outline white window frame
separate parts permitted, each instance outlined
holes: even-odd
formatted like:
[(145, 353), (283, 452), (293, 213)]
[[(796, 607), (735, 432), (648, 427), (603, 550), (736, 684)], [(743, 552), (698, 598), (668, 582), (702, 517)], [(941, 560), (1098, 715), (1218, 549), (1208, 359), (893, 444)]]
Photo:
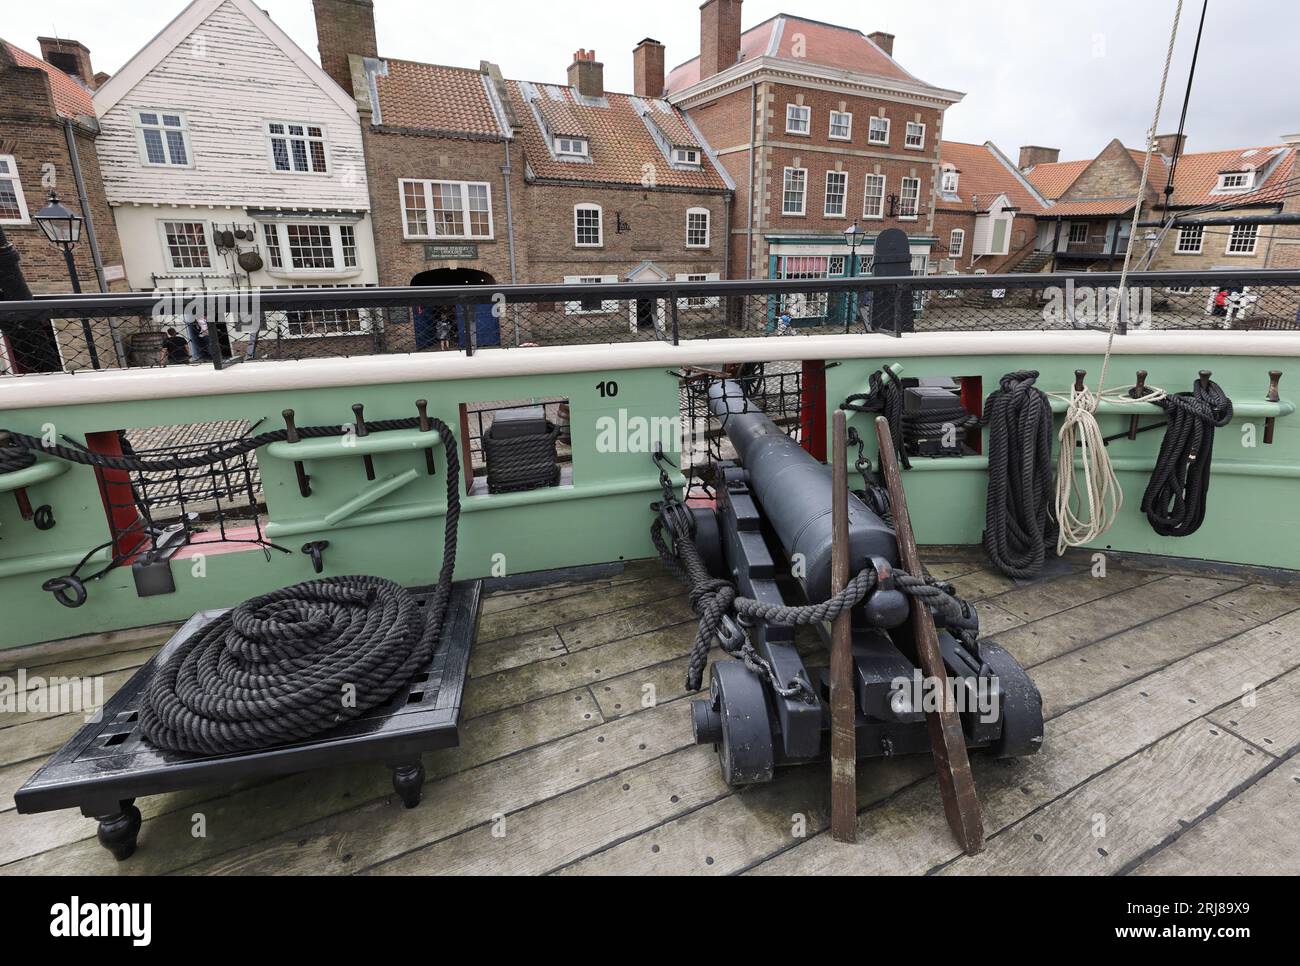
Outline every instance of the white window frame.
[[(853, 113), (845, 111), (831, 110), (829, 113), (828, 134), (828, 138), (832, 140), (851, 141), (852, 137)], [(842, 135), (835, 134), (836, 120), (837, 117), (846, 119), (846, 133)]]
[[(878, 115), (874, 115), (869, 118), (868, 138), (867, 140), (869, 145), (879, 145), (888, 146), (890, 142), (890, 118)], [(877, 124), (883, 123), (883, 137), (877, 137)]]
[[(919, 219), (921, 182), (921, 177), (905, 176), (900, 179), (900, 187), (898, 201), (898, 221), (915, 221)], [(908, 182), (915, 183), (916, 189), (914, 201), (915, 207), (912, 214), (904, 214), (904, 204)]]
[(703, 164), (700, 149), (688, 147), (673, 147), (673, 161), (677, 164), (699, 167)]
[[(1088, 243), (1090, 236), (1089, 223), (1082, 221), (1072, 221), (1070, 224), (1067, 234), (1067, 245), (1072, 244), (1084, 244)], [(1077, 239), (1074, 236), (1076, 228), (1083, 228), (1083, 239)]]
[[(599, 308), (593, 309), (583, 309), (581, 301), (565, 301), (565, 315), (588, 315), (617, 313), (619, 309), (619, 300), (602, 300)], [(564, 284), (614, 284), (618, 282), (620, 276), (616, 275), (564, 276)]]
[[(1204, 241), (1204, 226), (1198, 225), (1185, 225), (1179, 227), (1174, 248), (1174, 254), (1181, 255), (1198, 255), (1202, 253)], [(1185, 239), (1192, 237), (1193, 232), (1195, 239), (1195, 248), (1185, 247), (1184, 243)]]
[[(808, 168), (787, 166), (783, 169), (782, 192), (782, 216), (799, 217), (806, 215), (808, 186)], [(792, 172), (799, 172), (802, 177), (802, 189), (800, 195), (800, 208), (796, 211), (788, 210), (787, 205), (788, 181)]]
[[(266, 272), (278, 276), (345, 276), (359, 274), (361, 270), (359, 246), (356, 241), (356, 227), (353, 223), (304, 220), (270, 221), (262, 223), (262, 236), (267, 245)], [(294, 264), (289, 237), (290, 225), (314, 225), (329, 228), (333, 267), (299, 267)], [(356, 252), (355, 264), (347, 266), (343, 240), (343, 227), (352, 227)], [(274, 233), (280, 267), (274, 267), (271, 262), (270, 238), (268, 232)]]
[[(1223, 172), (1218, 175), (1215, 191), (1225, 193), (1241, 193), (1248, 192), (1253, 188), (1254, 174), (1252, 170)], [(1229, 184), (1228, 179), (1242, 179), (1241, 184)]]
[[(217, 262), (214, 251), (212, 232), (210, 223), (202, 219), (176, 217), (157, 219), (157, 228), (166, 266), (169, 273), (183, 275), (187, 277), (211, 273), (217, 271)], [(178, 266), (174, 263), (172, 250), (168, 241), (168, 232), (166, 227), (170, 224), (202, 225), (207, 262), (207, 266), (194, 267)]]
[[(317, 309), (285, 310), (272, 310), (264, 312), (264, 324), (259, 336), (259, 341), (358, 337), (373, 332), (375, 310), (362, 308), (328, 307)], [(350, 326), (346, 330), (318, 332), (289, 331), (290, 316), (318, 316), (315, 320), (304, 318), (294, 319), (295, 324), (314, 321), (320, 324), (342, 324)], [(346, 286), (314, 282), (302, 284), (265, 287), (263, 291), (283, 291), (306, 288), (337, 288)], [(247, 340), (250, 330), (236, 330), (232, 328), (229, 333), (232, 339)], [(354, 315), (340, 322), (326, 319), (330, 316)], [(349, 286), (355, 283), (344, 283)]]
[(19, 214), (19, 218), (0, 218), (0, 224), (9, 225), (24, 225), (30, 223), (30, 215), (26, 202), (16, 157), (10, 154), (0, 154), (0, 161), (7, 162), (9, 169), (8, 173), (0, 174), (0, 180), (6, 180), (12, 182)]
[(954, 258), (959, 258), (963, 257), (964, 251), (965, 230), (961, 228), (955, 228), (950, 231), (949, 248), (949, 257)]
[[(826, 176), (824, 195), (823, 218), (847, 218), (847, 203), (848, 173), (844, 171), (828, 170)], [(833, 176), (839, 179), (842, 187), (839, 196), (839, 209), (836, 213), (830, 209), (831, 192), (830, 185)]]
[[(887, 193), (887, 175), (875, 173), (866, 173), (864, 180), (864, 192), (863, 215), (864, 219), (880, 220), (884, 218), (885, 204)], [(880, 191), (877, 208), (875, 212), (868, 211), (867, 205), (872, 196), (871, 192), (867, 190), (867, 186), (874, 179), (879, 179)]]
[[(720, 298), (716, 296), (687, 296), (677, 300), (679, 309), (685, 310), (689, 309), (716, 308), (720, 303)], [(720, 273), (677, 273), (674, 279), (679, 282), (703, 282), (720, 280)]]
[[(1225, 250), (1225, 255), (1246, 257), (1255, 255), (1258, 247), (1259, 224), (1240, 224), (1231, 226)], [(1251, 232), (1250, 240), (1251, 244), (1249, 250), (1233, 250), (1233, 246), (1237, 243), (1239, 230), (1243, 235), (1248, 228)]]
[[(905, 127), (904, 148), (912, 150), (923, 150), (925, 147), (926, 125), (925, 123), (914, 121), (907, 121)], [(919, 143), (914, 144), (910, 143), (913, 137), (913, 128), (919, 128)]]
[(959, 183), (959, 172), (955, 169), (944, 169), (941, 176), (941, 192), (947, 194), (957, 194)]
[[(180, 111), (148, 108), (137, 108), (132, 111), (140, 162), (144, 166), (156, 168), (173, 168), (186, 169), (194, 167), (195, 162), (188, 121), (185, 113)], [(164, 153), (168, 160), (161, 162), (150, 161), (145, 136), (146, 129), (159, 131)], [(169, 131), (179, 131), (186, 155), (186, 163), (178, 164), (171, 161), (172, 150), (165, 133)], [(164, 114), (178, 117), (181, 123), (179, 128), (162, 124), (162, 118)], [(158, 117), (158, 124), (148, 124), (141, 119), (143, 114), (151, 114)]]
[(584, 158), (589, 157), (590, 151), (589, 140), (585, 138), (568, 136), (556, 136), (555, 141), (555, 150), (557, 155), (564, 157), (579, 157)]
[[(785, 133), (803, 136), (811, 136), (811, 107), (807, 105), (800, 105), (791, 103), (787, 105)], [(797, 114), (802, 116), (802, 128), (792, 126), (792, 122)]]
[[(574, 246), (578, 248), (603, 248), (604, 236), (603, 209), (601, 205), (593, 203), (580, 203), (573, 206)], [(578, 219), (580, 211), (595, 211), (597, 215), (597, 241), (593, 243), (580, 241)]]
[[(491, 184), (486, 182), (452, 181), (437, 179), (417, 179), (403, 178), (398, 180), (398, 190), (399, 210), (402, 215), (403, 238), (409, 240), (427, 240), (432, 241), (447, 240), (490, 241), (494, 239), (494, 223)], [(443, 185), (459, 185), (461, 198), (462, 234), (435, 234), (434, 229), (435, 224), (432, 193), (434, 184)], [(486, 235), (470, 234), (469, 186), (481, 186), (486, 190), (487, 200), (488, 231)], [(408, 183), (420, 186), (419, 194), (423, 201), (423, 209), (427, 230), (424, 234), (412, 233), (407, 219), (406, 196), (405, 187)]]
[[(706, 249), (710, 246), (711, 232), (711, 212), (705, 207), (693, 207), (686, 210), (686, 247), (692, 249)], [(692, 243), (691, 238), (692, 229), (691, 220), (693, 216), (704, 216), (704, 241), (700, 243)]]
[[(266, 120), (263, 126), (267, 152), (269, 170), (276, 175), (310, 175), (318, 177), (327, 176), (333, 173), (332, 155), (330, 150), (328, 130), (323, 123), (293, 120), (293, 121), (275, 118)], [(293, 167), (293, 154), (291, 142), (298, 139), (304, 143), (309, 170), (299, 171)], [(287, 170), (276, 167), (273, 140), (280, 139), (285, 141), (290, 166)], [(311, 142), (320, 142), (326, 168), (322, 171), (315, 171), (312, 165), (310, 146)], [(304, 133), (300, 135), (289, 134), (290, 125), (303, 128)], [(284, 126), (284, 134), (271, 133), (272, 124)], [(309, 128), (318, 128), (321, 132), (320, 136), (313, 136), (306, 133)]]

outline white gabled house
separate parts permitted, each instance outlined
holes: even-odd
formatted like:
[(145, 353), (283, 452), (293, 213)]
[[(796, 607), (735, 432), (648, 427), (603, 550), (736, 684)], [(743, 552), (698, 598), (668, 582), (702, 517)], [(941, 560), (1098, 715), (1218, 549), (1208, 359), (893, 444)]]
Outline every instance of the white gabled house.
[[(308, 287), (375, 284), (378, 279), (361, 130), (355, 102), (251, 0), (195, 0), (93, 95), (101, 129), (98, 147), (104, 185), (121, 236), (127, 277), (133, 289)], [(290, 338), (363, 332), (366, 319), (357, 313), (292, 313), (279, 334)]]

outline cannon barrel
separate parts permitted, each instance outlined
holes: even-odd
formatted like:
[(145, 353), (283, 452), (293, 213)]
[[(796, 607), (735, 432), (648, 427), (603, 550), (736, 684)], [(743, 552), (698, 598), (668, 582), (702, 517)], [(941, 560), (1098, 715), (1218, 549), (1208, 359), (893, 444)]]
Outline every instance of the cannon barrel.
[[(832, 533), (832, 468), (815, 460), (798, 443), (780, 430), (767, 415), (749, 403), (743, 388), (733, 380), (717, 380), (709, 386), (709, 407), (720, 421), (750, 479), (751, 486), (789, 558), (803, 557), (802, 584), (807, 598), (815, 603), (830, 596)], [(856, 575), (869, 557), (878, 556), (896, 564), (897, 548), (894, 534), (878, 516), (850, 492), (849, 515), (851, 572)]]

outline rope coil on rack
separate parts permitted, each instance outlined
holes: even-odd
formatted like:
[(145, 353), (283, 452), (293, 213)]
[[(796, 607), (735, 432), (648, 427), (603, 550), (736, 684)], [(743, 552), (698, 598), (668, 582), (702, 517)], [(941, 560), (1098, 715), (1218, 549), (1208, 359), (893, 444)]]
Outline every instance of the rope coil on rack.
[[(222, 754), (302, 740), (357, 717), (386, 700), (432, 657), (441, 634), (456, 563), (456, 541), (460, 518), (460, 463), (452, 430), (440, 419), (430, 419), (447, 455), (447, 510), (444, 524), (442, 562), (435, 589), (423, 608), (402, 586), (378, 577), (352, 576), (312, 580), (253, 598), (226, 612), (190, 637), (158, 667), (143, 698), (140, 713), (140, 733), (158, 747), (195, 754)], [(113, 457), (62, 447), (39, 447), (45, 451), (75, 462), (129, 469), (168, 461)], [(284, 436), (274, 432), (223, 449), (243, 451)], [(298, 430), (304, 436), (342, 435), (323, 426)], [(370, 425), (412, 428), (416, 420), (382, 420)]]
[(904, 445), (903, 391), (896, 377), (882, 369), (870, 374), (867, 393), (855, 393), (846, 397), (840, 408), (848, 412), (863, 413), (876, 413), (884, 415), (889, 424), (891, 438), (902, 469), (911, 469)]
[(1226, 426), (1233, 419), (1233, 405), (1219, 385), (1206, 378), (1195, 382), (1192, 392), (1161, 396), (1154, 399), (1146, 395), (1138, 397), (1154, 402), (1168, 413), (1168, 424), (1151, 478), (1142, 499), (1141, 508), (1156, 532), (1165, 536), (1187, 536), (1199, 529), (1204, 519), (1209, 485), (1215, 429)]
[(989, 473), (983, 546), (991, 562), (1005, 575), (1022, 580), (1036, 576), (1042, 568), (1048, 544), (1057, 536), (1053, 514), (1051, 455), (1053, 420), (1049, 396), (1034, 385), (1039, 372), (1027, 369), (1003, 375), (999, 389), (987, 396), (983, 418), (989, 429)]

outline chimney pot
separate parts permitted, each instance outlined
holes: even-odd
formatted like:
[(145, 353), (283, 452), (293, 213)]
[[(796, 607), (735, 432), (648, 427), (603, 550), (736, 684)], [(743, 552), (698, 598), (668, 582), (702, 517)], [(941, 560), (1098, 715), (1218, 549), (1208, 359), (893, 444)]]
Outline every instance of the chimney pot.
[(595, 60), (595, 50), (589, 51), (584, 48), (575, 52), (573, 62), (568, 69), (568, 85), (576, 89), (580, 95), (592, 98), (604, 97), (603, 76), (603, 64)]
[(46, 37), (39, 37), (38, 40), (43, 60), (72, 77), (80, 80), (83, 85), (92, 90), (96, 87), (95, 76), (91, 63), (89, 50), (81, 43), (75, 40)]
[(1181, 155), (1185, 151), (1187, 136), (1186, 134), (1169, 133), (1155, 136), (1155, 150), (1166, 157), (1173, 157), (1175, 153)]
[(1055, 163), (1059, 160), (1060, 149), (1056, 148), (1036, 146), (1031, 146), (1020, 147), (1018, 168), (1023, 171), (1042, 163)]
[(731, 66), (739, 60), (741, 45), (741, 14), (742, 0), (706, 0), (701, 6), (701, 32), (700, 79), (704, 80)]
[(350, 95), (353, 91), (349, 54), (374, 58), (378, 58), (373, 4), (373, 0), (312, 0), (318, 36), (318, 47), (322, 68)]
[(633, 51), (634, 69), (634, 93), (640, 97), (659, 98), (663, 96), (665, 79), (665, 46), (652, 38), (644, 38)]

